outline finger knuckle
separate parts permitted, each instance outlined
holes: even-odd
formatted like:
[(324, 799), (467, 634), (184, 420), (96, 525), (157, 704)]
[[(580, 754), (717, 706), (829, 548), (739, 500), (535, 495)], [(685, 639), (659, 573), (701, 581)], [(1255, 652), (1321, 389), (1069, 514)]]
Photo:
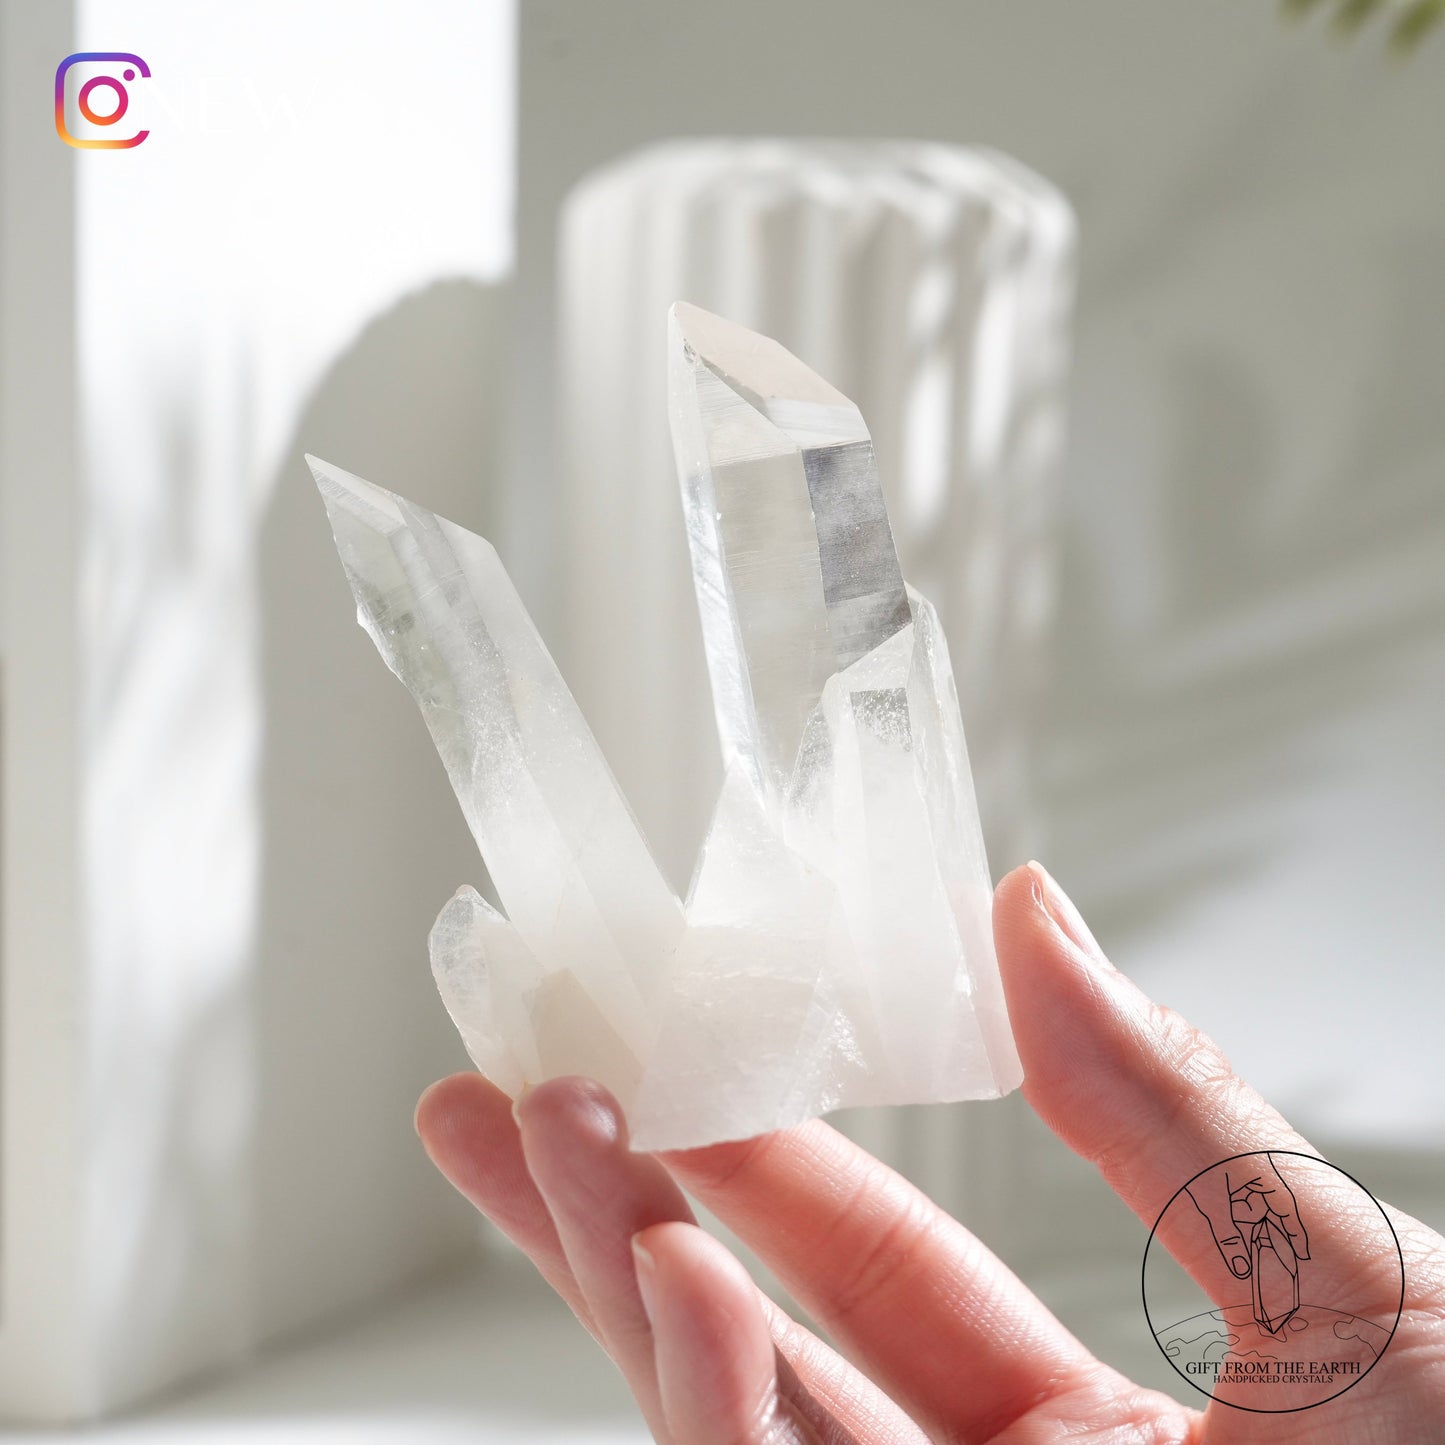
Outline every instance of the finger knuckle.
[(897, 1286), (909, 1276), (927, 1254), (937, 1226), (937, 1211), (923, 1196), (909, 1188), (900, 1193), (890, 1190), (890, 1212), (881, 1219), (866, 1206), (876, 1187), (873, 1180), (865, 1178), (840, 1206), (830, 1233), (830, 1255), (841, 1262), (831, 1293), (833, 1312), (843, 1322), (869, 1312), (884, 1292)]
[(1233, 1079), (1233, 1069), (1227, 1057), (1211, 1038), (1172, 1010), (1165, 1008), (1161, 1027), (1166, 1045), (1166, 1057), (1172, 1056), (1175, 1069), (1183, 1078), (1201, 1087), (1212, 1087)]
[(1139, 1107), (1124, 1112), (1091, 1157), (1110, 1182), (1133, 1177), (1139, 1167), (1142, 1142), (1152, 1137), (1172, 1137), (1178, 1130), (1194, 1131), (1195, 1125), (1243, 1110), (1248, 1093), (1225, 1054), (1211, 1038), (1170, 1007), (1150, 1001), (1137, 1027), (1145, 1045), (1135, 1057), (1137, 1062), (1127, 1065)]
[(1241, 1085), (1227, 1056), (1211, 1038), (1172, 1009), (1156, 1004), (1151, 1007), (1153, 1030), (1158, 1043), (1156, 1056), (1164, 1073), (1174, 1086), (1170, 1093), (1175, 1120), (1201, 1107), (1215, 1109), (1227, 1106), (1238, 1093)]

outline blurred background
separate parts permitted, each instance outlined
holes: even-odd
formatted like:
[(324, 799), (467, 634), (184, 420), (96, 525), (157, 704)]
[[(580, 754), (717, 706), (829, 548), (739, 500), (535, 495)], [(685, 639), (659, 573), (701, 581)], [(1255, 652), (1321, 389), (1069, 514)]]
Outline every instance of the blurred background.
[[(697, 704), (675, 636), (628, 635), (672, 554), (651, 481), (665, 398), (651, 378), (649, 265), (764, 321), (874, 412), (908, 568), (958, 590), (949, 632), (998, 616), (964, 647), (965, 704), (995, 875), (1037, 851), (1126, 971), (1205, 1028), (1317, 1147), (1387, 1200), (1445, 1226), (1445, 956), (1432, 915), (1445, 871), (1445, 27), (1401, 57), (1389, 42), (1401, 5), (1352, 6), (1366, 23), (1340, 34), (1331, 7), (1154, 0), (678, 5), (655, 0), (292, 1), (216, 9), (166, 0), (2, 0), (0, 16), (0, 1425), (6, 1432), (102, 1418), (102, 1440), (641, 1440), (611, 1366), (426, 1165), (409, 1123), (417, 1092), (466, 1060), (431, 986), (423, 941), (437, 907), (481, 866), (414, 708), (361, 634), (300, 452), (310, 450), (493, 537), (643, 815), (685, 875), (691, 814), (649, 789), (595, 626), (648, 686), (650, 727)], [(1186, 1389), (1158, 1355), (1136, 1301), (1145, 1230), (1013, 1100), (843, 1121), (956, 1209), (1101, 1356), (1164, 1389)], [(766, 152), (786, 223), (726, 233), (731, 180), (699, 150), (659, 180), (657, 144), (701, 137), (914, 140), (1010, 156), (953, 181), (985, 218), (931, 262), (932, 209), (836, 158)], [(144, 57), (129, 98), (150, 134), (133, 149), (74, 149), (55, 133), (55, 69), (79, 51)], [(893, 238), (858, 252), (852, 287), (820, 285), (812, 259), (842, 213)], [(766, 284), (782, 254), (808, 304)], [(897, 367), (863, 365), (896, 326)], [(617, 502), (595, 526), (593, 476)], [(930, 356), (953, 380), (930, 393)], [(952, 460), (930, 473), (930, 436)]]

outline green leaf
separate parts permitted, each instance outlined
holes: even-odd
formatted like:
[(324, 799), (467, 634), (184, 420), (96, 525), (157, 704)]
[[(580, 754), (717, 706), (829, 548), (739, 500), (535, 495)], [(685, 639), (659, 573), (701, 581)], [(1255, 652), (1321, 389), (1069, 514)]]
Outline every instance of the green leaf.
[(1335, 15), (1335, 26), (1338, 32), (1349, 36), (1358, 30), (1378, 11), (1384, 6), (1387, 0), (1344, 0)]
[(1411, 54), (1430, 32), (1445, 19), (1445, 0), (1415, 0), (1395, 24), (1391, 38), (1391, 46), (1398, 54)]

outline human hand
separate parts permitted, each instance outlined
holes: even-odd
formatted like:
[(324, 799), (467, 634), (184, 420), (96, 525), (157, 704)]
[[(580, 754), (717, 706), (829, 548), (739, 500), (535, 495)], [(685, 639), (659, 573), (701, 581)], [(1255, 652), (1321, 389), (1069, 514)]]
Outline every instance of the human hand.
[[(1197, 1445), (1445, 1441), (1445, 1240), (1398, 1211), (1388, 1211), (1404, 1257), (1406, 1296), (1393, 1343), (1365, 1380), (1327, 1405), (1293, 1414), (1254, 1414), (1213, 1402), (1203, 1414), (1139, 1387), (1089, 1354), (997, 1258), (909, 1184), (821, 1121), (750, 1140), (655, 1156), (630, 1153), (617, 1104), (594, 1082), (558, 1078), (532, 1090), (516, 1106), (477, 1074), (458, 1074), (431, 1087), (418, 1105), (417, 1128), (432, 1159), (456, 1187), (523, 1249), (621, 1368), (657, 1440), (665, 1445), (908, 1445), (927, 1440), (1025, 1445), (1062, 1440)], [(1071, 1148), (1097, 1165), (1111, 1187), (1150, 1225), (1176, 1187), (1211, 1161), (1249, 1151), (1313, 1151), (1232, 1071), (1217, 1047), (1110, 967), (1079, 915), (1043, 871), (1034, 865), (1008, 875), (995, 896), (995, 935), (1030, 1104)], [(722, 1245), (694, 1224), (684, 1186), (750, 1245), (846, 1353), (847, 1360), (772, 1304)], [(1294, 1196), (1279, 1176), (1252, 1166), (1248, 1178), (1215, 1180), (1253, 1212), (1262, 1200), (1308, 1249), (1301, 1218), (1326, 1217), (1330, 1202)], [(1219, 1288), (1218, 1228), (1212, 1241), (1178, 1234), (1162, 1241), (1208, 1293)], [(1204, 1216), (1231, 1232), (1215, 1192)], [(1372, 1261), (1361, 1258), (1352, 1267), (1368, 1293)]]
[(1268, 1153), (1227, 1160), (1200, 1174), (1186, 1186), (1193, 1202), (1208, 1223), (1223, 1262), (1238, 1279), (1248, 1278), (1251, 1269), (1248, 1237), (1251, 1230), (1268, 1221), (1284, 1233), (1298, 1260), (1309, 1259), (1308, 1236), (1299, 1218), (1294, 1196), (1273, 1158)]

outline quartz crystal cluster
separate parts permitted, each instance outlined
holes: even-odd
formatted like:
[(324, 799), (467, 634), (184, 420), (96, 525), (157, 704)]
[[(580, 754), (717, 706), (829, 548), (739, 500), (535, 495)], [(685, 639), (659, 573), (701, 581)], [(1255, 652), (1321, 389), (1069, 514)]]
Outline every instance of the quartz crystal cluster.
[(506, 914), (464, 886), (440, 912), (429, 943), (440, 993), (478, 1069), (509, 1093), (558, 1074), (589, 1074), (623, 1102), (635, 1148), (687, 1147), (787, 1126), (838, 1106), (990, 1098), (1013, 1088), (1021, 1078), (990, 936), (990, 888), (955, 687), (936, 613), (901, 577), (868, 431), (856, 407), (777, 343), (681, 303), (670, 314), (671, 414), (693, 569), (725, 769), (721, 793), (686, 902), (669, 889), (579, 710), (493, 549), (484, 539), (324, 462), (311, 460), (364, 628), (420, 705)]

